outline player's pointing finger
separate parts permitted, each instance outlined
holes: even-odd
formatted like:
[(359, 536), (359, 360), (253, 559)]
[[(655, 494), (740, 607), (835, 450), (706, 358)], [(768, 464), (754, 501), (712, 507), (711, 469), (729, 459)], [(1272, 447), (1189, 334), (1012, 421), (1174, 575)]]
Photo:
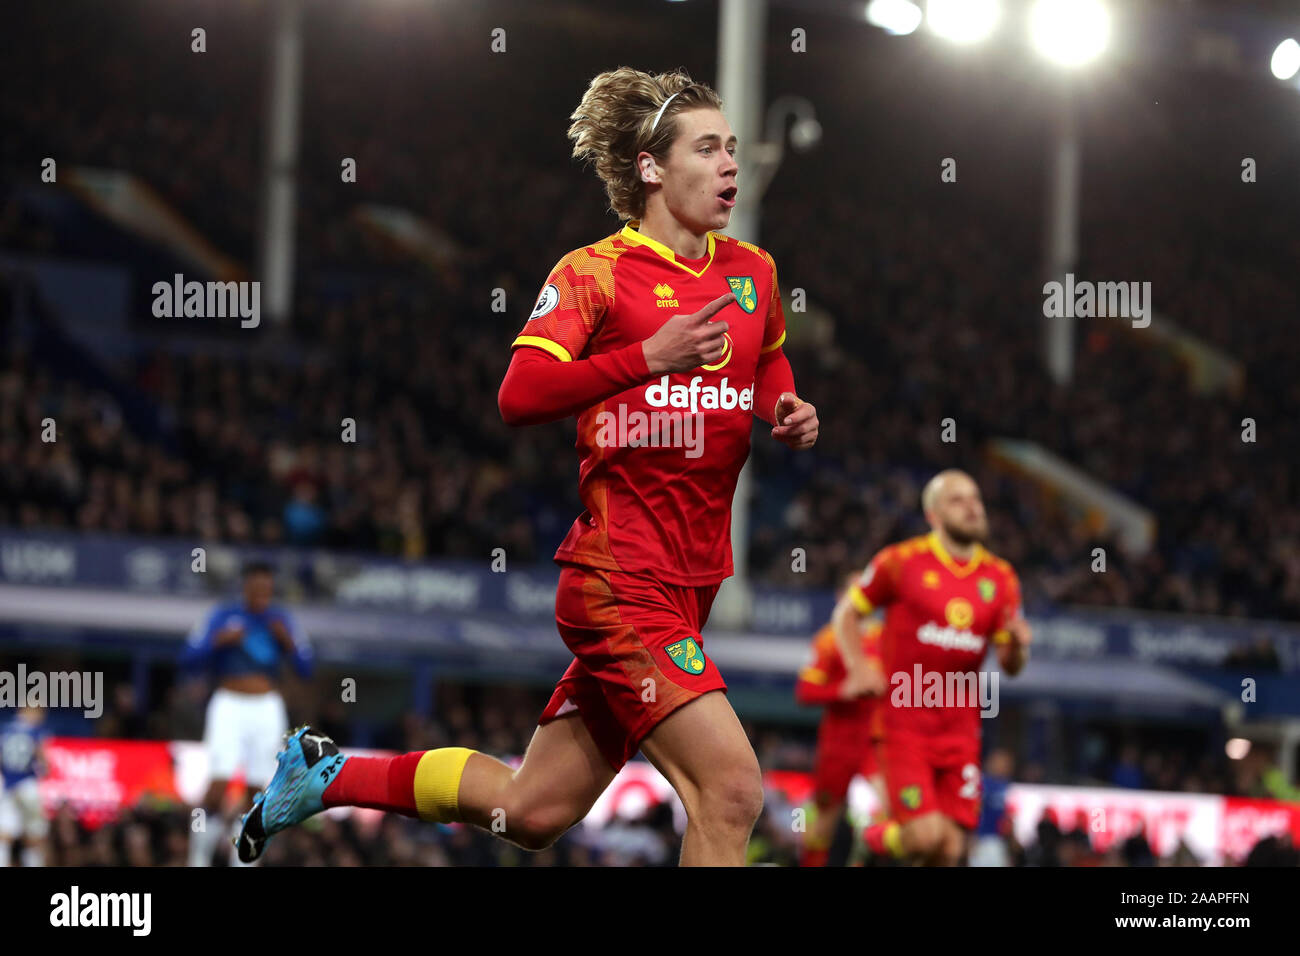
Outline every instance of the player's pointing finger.
[(731, 292), (727, 292), (707, 304), (693, 315), (698, 318), (710, 319), (728, 304), (735, 301), (735, 295)]

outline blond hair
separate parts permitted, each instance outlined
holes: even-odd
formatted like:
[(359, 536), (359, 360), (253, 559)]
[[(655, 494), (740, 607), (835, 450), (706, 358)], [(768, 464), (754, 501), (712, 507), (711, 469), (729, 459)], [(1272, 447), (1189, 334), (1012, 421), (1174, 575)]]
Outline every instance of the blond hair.
[(638, 154), (646, 151), (663, 163), (678, 132), (677, 115), (688, 110), (702, 108), (722, 109), (722, 99), (708, 85), (696, 82), (684, 71), (653, 75), (627, 67), (601, 73), (592, 80), (571, 120), (567, 136), (574, 141), (573, 158), (592, 163), (607, 192), (611, 210), (622, 219), (641, 219), (645, 212), (645, 189), (635, 162)]

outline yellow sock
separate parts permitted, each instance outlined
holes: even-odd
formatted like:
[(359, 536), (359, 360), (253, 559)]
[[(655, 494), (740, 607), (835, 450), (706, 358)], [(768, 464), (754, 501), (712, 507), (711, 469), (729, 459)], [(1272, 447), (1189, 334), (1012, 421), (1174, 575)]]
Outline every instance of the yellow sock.
[(818, 835), (809, 831), (805, 836), (804, 844), (805, 850), (816, 851), (827, 850), (831, 845), (831, 837)]
[(465, 766), (473, 750), (461, 747), (449, 747), (426, 751), (417, 765), (414, 778), (414, 795), (417, 811), (421, 820), (443, 823), (458, 822), (460, 818), (458, 793)]
[(894, 858), (901, 859), (904, 855), (901, 837), (901, 826), (897, 821), (891, 820), (886, 826), (882, 836), (882, 842)]

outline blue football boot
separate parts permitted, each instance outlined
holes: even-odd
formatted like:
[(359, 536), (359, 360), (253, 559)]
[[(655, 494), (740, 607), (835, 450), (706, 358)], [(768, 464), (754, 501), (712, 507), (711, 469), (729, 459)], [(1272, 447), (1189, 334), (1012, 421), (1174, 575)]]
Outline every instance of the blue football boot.
[(323, 810), (322, 793), (348, 758), (342, 755), (332, 739), (305, 725), (286, 735), (286, 745), (277, 756), (278, 767), (272, 779), (256, 797), (252, 808), (243, 816), (239, 835), (236, 840), (237, 854), (241, 862), (250, 863), (261, 857), (271, 835), (301, 822)]

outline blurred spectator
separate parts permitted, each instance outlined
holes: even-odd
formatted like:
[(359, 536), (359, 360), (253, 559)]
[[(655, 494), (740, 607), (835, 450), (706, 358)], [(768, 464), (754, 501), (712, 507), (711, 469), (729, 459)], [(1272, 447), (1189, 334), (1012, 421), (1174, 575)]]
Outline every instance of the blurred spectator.
[(144, 739), (148, 737), (150, 728), (148, 715), (140, 712), (134, 688), (128, 683), (120, 683), (114, 686), (112, 699), (95, 725), (97, 734), (102, 737), (121, 739)]
[(1061, 865), (1060, 852), (1061, 836), (1056, 813), (1049, 808), (1043, 814), (1036, 827), (1037, 841), (1026, 850), (1025, 865), (1037, 867), (1055, 867)]
[(998, 867), (1010, 865), (1009, 851), (1003, 836), (1006, 811), (1006, 793), (1012, 779), (1014, 764), (1014, 759), (1010, 751), (1000, 748), (991, 751), (985, 761), (982, 779), (982, 796), (980, 816), (970, 857), (970, 865)]
[(1224, 659), (1222, 666), (1228, 669), (1248, 671), (1258, 673), (1280, 673), (1281, 663), (1274, 643), (1268, 637), (1261, 637), (1250, 644), (1237, 647)]
[(1245, 866), (1284, 867), (1293, 867), (1300, 866), (1300, 852), (1294, 847), (1288, 834), (1283, 834), (1262, 839), (1252, 848), (1245, 861)]
[(1141, 789), (1144, 784), (1142, 770), (1138, 762), (1139, 757), (1138, 748), (1132, 744), (1125, 744), (1116, 763), (1111, 772), (1111, 782), (1116, 786), (1135, 789)]
[(1154, 866), (1156, 861), (1146, 836), (1146, 830), (1144, 821), (1138, 821), (1132, 834), (1124, 841), (1121, 852), (1126, 865), (1133, 867), (1139, 867)]

